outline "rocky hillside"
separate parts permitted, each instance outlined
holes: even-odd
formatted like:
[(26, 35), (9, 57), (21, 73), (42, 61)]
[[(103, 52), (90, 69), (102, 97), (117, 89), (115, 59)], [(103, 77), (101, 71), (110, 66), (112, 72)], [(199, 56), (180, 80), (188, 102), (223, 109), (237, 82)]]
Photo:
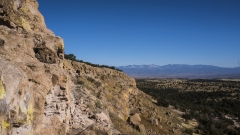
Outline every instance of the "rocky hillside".
[(195, 128), (195, 125), (189, 124), (182, 119), (179, 114), (173, 112), (168, 108), (161, 108), (156, 105), (156, 101), (136, 88), (136, 84), (134, 79), (129, 77), (122, 72), (110, 69), (93, 67), (85, 64), (64, 59), (64, 44), (62, 39), (46, 28), (44, 20), (38, 9), (38, 2), (35, 0), (0, 0), (0, 93), (0, 131), (1, 135), (45, 135), (49, 134), (56, 135), (63, 135), (67, 134), (71, 135), (80, 134), (86, 135), (105, 134), (109, 135), (116, 134), (129, 134), (133, 135), (142, 134), (154, 135), (163, 134), (185, 134), (184, 131), (188, 128)]

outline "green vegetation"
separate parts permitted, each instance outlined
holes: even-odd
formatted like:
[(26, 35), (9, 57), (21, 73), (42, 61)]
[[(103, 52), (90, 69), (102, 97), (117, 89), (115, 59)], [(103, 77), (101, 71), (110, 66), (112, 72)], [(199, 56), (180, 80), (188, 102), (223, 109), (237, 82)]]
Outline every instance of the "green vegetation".
[(113, 66), (103, 65), (95, 64), (88, 62), (84, 62), (86, 61), (76, 59), (76, 56), (73, 54), (66, 54), (64, 55), (65, 59), (66, 59), (78, 62), (85, 63), (86, 64), (94, 67), (107, 68), (115, 70), (122, 72), (122, 70), (118, 69)]
[(98, 108), (102, 108), (102, 105), (100, 101), (98, 100), (95, 102), (95, 106)]
[[(157, 99), (158, 103), (157, 104), (161, 106), (167, 107), (170, 105), (174, 106), (178, 110), (185, 112), (182, 117), (188, 120), (195, 118), (199, 123), (199, 128), (204, 134), (219, 135), (223, 134), (234, 135), (240, 134), (240, 128), (234, 125), (233, 117), (236, 122), (239, 121), (240, 115), (240, 92), (239, 90), (240, 86), (239, 82), (208, 80), (185, 80), (181, 81), (171, 80), (166, 81), (166, 78), (164, 81), (160, 80), (151, 80), (137, 79), (137, 87), (146, 93), (152, 96)], [(186, 133), (192, 134), (192, 131), (188, 130), (187, 129)]]
[(190, 135), (192, 135), (194, 133), (192, 129), (186, 129), (185, 132)]
[(76, 77), (77, 79), (76, 80), (76, 84), (83, 85), (85, 84), (83, 80), (82, 81), (81, 77)]

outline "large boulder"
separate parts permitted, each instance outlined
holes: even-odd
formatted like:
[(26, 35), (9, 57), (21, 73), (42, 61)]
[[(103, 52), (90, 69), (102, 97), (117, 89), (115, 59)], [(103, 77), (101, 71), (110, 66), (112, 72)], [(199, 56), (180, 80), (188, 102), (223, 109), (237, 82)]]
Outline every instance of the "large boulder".
[(135, 126), (142, 124), (141, 123), (141, 118), (139, 114), (137, 113), (135, 113), (135, 114), (129, 117), (129, 123)]

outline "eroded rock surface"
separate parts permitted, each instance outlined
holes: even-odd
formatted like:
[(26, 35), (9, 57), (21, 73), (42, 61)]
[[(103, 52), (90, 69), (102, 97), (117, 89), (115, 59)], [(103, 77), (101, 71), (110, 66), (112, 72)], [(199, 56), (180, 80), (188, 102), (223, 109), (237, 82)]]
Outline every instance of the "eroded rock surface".
[[(67, 78), (67, 75), (61, 67), (62, 64), (64, 51), (62, 39), (54, 35), (51, 31), (47, 29), (42, 16), (38, 10), (38, 2), (34, 0), (0, 0), (0, 74), (1, 78), (0, 89), (0, 120), (1, 126), (0, 130), (2, 134), (18, 134), (22, 135), (33, 134), (43, 134), (44, 130), (46, 131), (45, 127), (47, 127), (49, 123), (45, 119), (46, 116), (44, 112), (50, 112), (51, 110), (45, 106), (46, 99), (51, 92), (60, 89), (59, 87), (68, 87), (68, 84), (66, 80), (60, 80), (58, 84), (53, 84), (51, 79), (54, 75)], [(66, 111), (64, 115), (61, 111), (52, 122), (59, 123), (47, 128), (51, 129), (58, 128), (66, 132), (66, 126), (62, 124), (58, 124), (62, 122), (60, 121), (71, 119), (66, 116), (71, 114)], [(69, 98), (68, 89), (66, 93), (60, 93), (67, 99)], [(61, 102), (66, 100), (59, 99)]]

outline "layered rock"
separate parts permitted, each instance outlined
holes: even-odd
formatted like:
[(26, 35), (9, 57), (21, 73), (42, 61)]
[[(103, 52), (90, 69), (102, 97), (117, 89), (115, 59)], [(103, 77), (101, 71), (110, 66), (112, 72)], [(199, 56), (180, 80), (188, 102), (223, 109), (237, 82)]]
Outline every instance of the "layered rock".
[[(66, 80), (67, 76), (66, 72), (61, 68), (64, 51), (62, 39), (54, 35), (51, 31), (47, 29), (42, 16), (38, 10), (38, 3), (34, 0), (0, 0), (0, 69), (1, 83), (0, 88), (0, 116), (1, 126), (0, 130), (2, 134), (41, 134), (45, 131), (42, 129), (49, 125), (44, 121), (45, 113), (45, 103), (47, 96), (51, 91), (58, 90), (60, 86), (67, 89), (68, 84)], [(62, 124), (59, 124), (51, 128), (58, 128), (64, 130), (66, 133), (66, 126)], [(58, 123), (63, 119), (69, 119), (66, 115), (53, 120)], [(56, 76), (60, 79), (57, 83), (53, 83), (52, 78)], [(65, 96), (69, 99), (68, 90), (66, 90)], [(68, 111), (67, 114), (70, 115)]]

